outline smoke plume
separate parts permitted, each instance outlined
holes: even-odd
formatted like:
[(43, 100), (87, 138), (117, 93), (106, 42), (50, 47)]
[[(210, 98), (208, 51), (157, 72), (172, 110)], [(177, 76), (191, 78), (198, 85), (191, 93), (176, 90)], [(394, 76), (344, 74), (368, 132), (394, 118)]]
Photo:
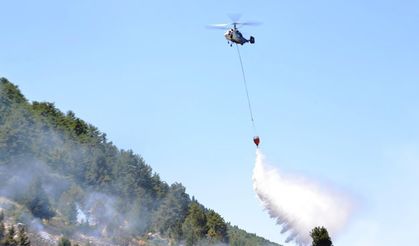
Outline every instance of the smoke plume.
[(264, 157), (260, 150), (256, 151), (256, 161), (253, 173), (253, 186), (256, 193), (269, 215), (276, 220), (277, 224), (282, 226), (281, 233), (287, 233), (288, 236), (286, 242), (294, 241), (298, 245), (307, 245), (311, 242), (310, 231), (317, 226), (324, 226), (333, 237), (347, 222), (352, 209), (352, 205), (350, 200), (345, 195), (332, 191), (302, 177), (289, 175), (285, 174), (274, 168), (266, 164)]

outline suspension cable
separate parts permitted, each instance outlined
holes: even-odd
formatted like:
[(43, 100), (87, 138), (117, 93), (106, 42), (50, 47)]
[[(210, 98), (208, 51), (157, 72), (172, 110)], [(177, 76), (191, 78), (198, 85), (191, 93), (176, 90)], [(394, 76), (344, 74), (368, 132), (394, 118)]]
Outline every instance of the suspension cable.
[(255, 135), (256, 133), (256, 128), (254, 119), (252, 110), (250, 97), (249, 95), (247, 83), (245, 73), (243, 64), (239, 48), (237, 44), (236, 45), (236, 46), (240, 62), (243, 79), (243, 81), (247, 98), (248, 106), (249, 111), (252, 124)]

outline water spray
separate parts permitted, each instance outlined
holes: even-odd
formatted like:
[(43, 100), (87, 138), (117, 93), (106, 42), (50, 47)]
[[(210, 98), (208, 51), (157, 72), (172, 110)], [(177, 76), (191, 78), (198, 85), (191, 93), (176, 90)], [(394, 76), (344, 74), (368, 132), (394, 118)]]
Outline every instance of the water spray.
[(282, 226), (281, 233), (286, 233), (287, 237), (286, 242), (294, 241), (297, 245), (309, 245), (311, 241), (309, 233), (316, 226), (325, 226), (333, 237), (346, 225), (352, 210), (352, 202), (346, 195), (331, 190), (301, 176), (291, 175), (285, 173), (271, 166), (267, 165), (264, 157), (260, 149), (257, 149), (255, 166), (253, 172), (253, 187), (258, 197), (265, 209), (272, 218), (275, 219), (277, 224)]

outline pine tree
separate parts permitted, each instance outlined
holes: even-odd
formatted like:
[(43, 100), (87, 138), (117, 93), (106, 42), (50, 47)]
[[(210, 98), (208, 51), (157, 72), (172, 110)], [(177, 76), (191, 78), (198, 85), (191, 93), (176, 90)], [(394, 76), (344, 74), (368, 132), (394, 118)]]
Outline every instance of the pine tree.
[(17, 242), (19, 246), (30, 246), (31, 244), (28, 236), (23, 226), (18, 229)]
[(1, 243), (3, 240), (5, 236), (5, 226), (3, 222), (0, 222), (0, 246), (1, 244)]
[(13, 224), (9, 229), (5, 237), (4, 241), (4, 245), (7, 246), (16, 246), (18, 245), (15, 239), (14, 238), (15, 234), (15, 230)]
[(58, 207), (64, 217), (69, 224), (75, 224), (77, 221), (77, 207), (75, 201), (74, 202), (75, 197), (71, 194), (70, 190), (63, 193), (60, 198), (59, 201)]
[(182, 236), (182, 224), (187, 214), (189, 202), (190, 202), (189, 196), (185, 192), (185, 188), (182, 184), (178, 183), (173, 183), (170, 187), (169, 191), (167, 195), (163, 200), (158, 210), (154, 213), (153, 217), (153, 222), (155, 230), (163, 234), (169, 235), (172, 239), (179, 240)]
[(61, 237), (59, 241), (58, 242), (58, 246), (71, 246), (71, 241), (68, 239), (64, 237)]
[(210, 210), (207, 214), (207, 227), (208, 229), (207, 236), (210, 240), (210, 241), (215, 243), (219, 241), (223, 242), (227, 242), (228, 240), (227, 230), (227, 226), (224, 220), (219, 214), (212, 210)]
[(185, 220), (182, 227), (183, 234), (186, 240), (186, 245), (189, 246), (195, 245), (202, 239), (203, 239), (208, 230), (206, 224), (207, 226), (207, 220), (203, 206), (196, 202), (192, 202), (190, 206), (188, 215)]
[(3, 240), (5, 235), (5, 226), (3, 222), (4, 220), (4, 215), (3, 210), (0, 214), (0, 245)]
[(333, 246), (333, 245), (327, 230), (323, 227), (315, 227), (310, 233), (311, 236), (313, 240), (312, 245), (313, 246)]

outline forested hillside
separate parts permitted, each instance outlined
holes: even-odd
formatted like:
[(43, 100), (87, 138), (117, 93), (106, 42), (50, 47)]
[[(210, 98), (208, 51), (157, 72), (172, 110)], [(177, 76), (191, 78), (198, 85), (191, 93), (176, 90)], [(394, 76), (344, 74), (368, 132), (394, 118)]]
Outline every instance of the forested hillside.
[(53, 244), (58, 241), (56, 235), (68, 237), (73, 243), (101, 245), (209, 245), (218, 243), (234, 245), (277, 245), (240, 229), (227, 223), (217, 212), (207, 208), (185, 192), (185, 187), (180, 183), (168, 184), (161, 179), (144, 160), (141, 156), (130, 151), (119, 149), (108, 140), (105, 133), (100, 132), (96, 127), (76, 117), (74, 112), (63, 113), (50, 102), (29, 102), (22, 94), (17, 87), (4, 78), (0, 78), (0, 208), (5, 214), (4, 223), (11, 225), (22, 222), (31, 233), (38, 234), (45, 239), (44, 245)]

